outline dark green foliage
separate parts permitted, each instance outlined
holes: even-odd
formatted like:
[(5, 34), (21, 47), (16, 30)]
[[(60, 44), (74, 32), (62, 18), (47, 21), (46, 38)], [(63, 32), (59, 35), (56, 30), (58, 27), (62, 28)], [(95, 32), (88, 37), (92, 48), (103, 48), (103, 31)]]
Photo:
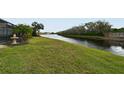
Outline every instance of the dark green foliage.
[(19, 24), (18, 25), (13, 27), (13, 33), (17, 34), (17, 36), (24, 40), (25, 40), (32, 37), (32, 34), (33, 30), (29, 25)]
[(124, 28), (114, 28), (110, 31), (112, 32), (116, 32), (114, 33), (119, 32), (124, 32)]
[(44, 30), (42, 29), (44, 29), (44, 25), (40, 23), (36, 22), (33, 22), (32, 24), (33, 28), (33, 32), (32, 35), (35, 36), (39, 36), (40, 32), (40, 29)]
[(86, 32), (88, 33), (83, 33), (83, 35), (92, 36), (103, 36), (105, 35), (101, 32)]

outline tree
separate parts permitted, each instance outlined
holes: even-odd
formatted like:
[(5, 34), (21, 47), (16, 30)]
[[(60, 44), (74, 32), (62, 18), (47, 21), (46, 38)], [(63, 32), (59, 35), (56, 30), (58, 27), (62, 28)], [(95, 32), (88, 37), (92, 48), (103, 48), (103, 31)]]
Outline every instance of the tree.
[(111, 31), (112, 24), (111, 26), (108, 22), (102, 21), (98, 21), (94, 24), (96, 24), (96, 31), (98, 32), (102, 32), (102, 33), (106, 32)]
[(44, 29), (44, 25), (40, 23), (36, 22), (34, 22), (32, 23), (33, 31), (32, 35), (35, 36), (39, 36), (40, 32), (40, 29), (44, 30), (42, 29)]
[(58, 33), (58, 34), (67, 35), (67, 34), (70, 35), (77, 35), (75, 34), (80, 35), (104, 35), (104, 32), (108, 32), (112, 30), (111, 26), (112, 27), (113, 26), (108, 23), (109, 22), (101, 21), (100, 20), (95, 22), (90, 22), (86, 23), (83, 25), (75, 26), (71, 28), (64, 31)]
[(96, 24), (92, 22), (88, 22), (90, 23), (85, 23), (85, 25), (84, 25), (87, 32), (90, 32), (95, 31)]
[(30, 25), (19, 24), (13, 27), (13, 33), (14, 33), (19, 37), (24, 40), (28, 39), (28, 38), (32, 37), (32, 33), (33, 31), (32, 27), (28, 26)]

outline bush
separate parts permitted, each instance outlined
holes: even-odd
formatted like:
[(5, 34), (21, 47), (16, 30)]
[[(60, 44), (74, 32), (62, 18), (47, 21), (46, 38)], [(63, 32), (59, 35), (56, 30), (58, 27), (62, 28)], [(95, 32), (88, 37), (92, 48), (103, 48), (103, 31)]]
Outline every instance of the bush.
[(88, 33), (83, 33), (82, 35), (95, 36), (103, 36), (105, 35), (101, 32), (86, 32)]
[(32, 37), (32, 33), (33, 31), (32, 27), (31, 27), (28, 25), (20, 24), (14, 27), (13, 28), (13, 33), (14, 33), (19, 37), (24, 40), (28, 40), (27, 39)]

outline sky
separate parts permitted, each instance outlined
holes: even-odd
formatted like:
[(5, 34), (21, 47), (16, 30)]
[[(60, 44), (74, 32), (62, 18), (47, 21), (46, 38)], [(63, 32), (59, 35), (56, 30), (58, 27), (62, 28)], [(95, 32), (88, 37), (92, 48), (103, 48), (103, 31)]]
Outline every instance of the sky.
[(40, 23), (44, 24), (45, 28), (43, 31), (44, 32), (56, 32), (65, 30), (74, 26), (77, 26), (88, 22), (92, 22), (100, 20), (109, 22), (110, 24), (117, 28), (124, 27), (124, 18), (3, 18), (3, 19), (8, 21), (16, 25), (17, 24), (26, 24), (31, 25), (31, 23), (35, 21)]

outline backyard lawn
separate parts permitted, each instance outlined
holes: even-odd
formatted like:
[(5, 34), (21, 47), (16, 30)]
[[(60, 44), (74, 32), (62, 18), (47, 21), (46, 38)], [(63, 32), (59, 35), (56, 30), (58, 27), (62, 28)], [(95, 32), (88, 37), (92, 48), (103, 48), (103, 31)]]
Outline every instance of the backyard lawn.
[(119, 56), (112, 54), (112, 53), (100, 50), (89, 48), (80, 45), (72, 44), (57, 40), (44, 38), (42, 37), (38, 37), (30, 39), (28, 44), (15, 46), (10, 46), (6, 48), (0, 49), (0, 73), (31, 73), (56, 73), (77, 73), (75, 74), (82, 73), (124, 73), (124, 57)]

